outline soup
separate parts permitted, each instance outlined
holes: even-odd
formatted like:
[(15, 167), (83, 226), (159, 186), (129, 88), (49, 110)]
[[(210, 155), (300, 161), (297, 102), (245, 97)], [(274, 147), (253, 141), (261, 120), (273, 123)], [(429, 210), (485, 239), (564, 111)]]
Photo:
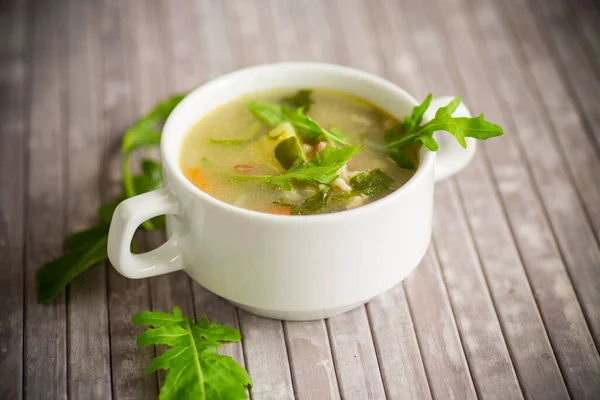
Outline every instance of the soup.
[(385, 147), (386, 136), (401, 124), (397, 120), (384, 111), (362, 99), (343, 93), (321, 89), (305, 90), (277, 90), (261, 92), (245, 96), (217, 108), (206, 115), (190, 129), (183, 141), (180, 156), (180, 166), (187, 179), (207, 194), (235, 206), (266, 213), (289, 215), (323, 214), (342, 211), (368, 204), (396, 190), (411, 178), (418, 161), (417, 144), (403, 149), (402, 159), (411, 169), (400, 168), (398, 159), (392, 160)]

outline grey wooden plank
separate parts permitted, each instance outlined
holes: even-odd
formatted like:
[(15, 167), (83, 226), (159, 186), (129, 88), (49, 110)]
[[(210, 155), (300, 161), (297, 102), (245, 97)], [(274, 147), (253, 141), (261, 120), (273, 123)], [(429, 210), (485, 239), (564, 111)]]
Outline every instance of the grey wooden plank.
[(429, 379), (431, 392), (434, 398), (449, 398), (472, 399), (477, 396), (469, 369), (457, 330), (456, 323), (449, 303), (448, 294), (442, 280), (440, 267), (434, 255), (434, 245), (432, 244), (421, 264), (405, 280), (405, 288), (415, 327), (424, 363)]
[(66, 155), (64, 144), (64, 86), (60, 79), (60, 60), (64, 55), (59, 38), (64, 22), (64, 7), (53, 1), (32, 4), (30, 25), (32, 29), (31, 58), (30, 118), (27, 212), (25, 276), (24, 347), (24, 397), (34, 399), (63, 399), (67, 397), (66, 323), (65, 318), (65, 297), (62, 293), (51, 305), (38, 304), (35, 273), (40, 265), (59, 255), (62, 251), (62, 240), (64, 236), (65, 209), (64, 192), (66, 188), (64, 162)]
[(292, 22), (296, 23), (295, 30), (297, 33), (297, 40), (307, 47), (307, 51), (302, 58), (307, 61), (326, 62), (330, 63), (336, 61), (336, 49), (332, 44), (332, 36), (328, 18), (325, 9), (325, 2), (318, 0), (300, 0), (289, 2), (288, 6), (295, 17)]
[(386, 395), (372, 338), (365, 308), (362, 306), (333, 318), (327, 321), (330, 337), (332, 351), (342, 399), (385, 399)]
[[(537, 336), (536, 344), (552, 354), (552, 350), (549, 344), (525, 275), (518, 262), (513, 262), (510, 269), (505, 267), (501, 270), (493, 270), (489, 265), (502, 265), (497, 254), (490, 255), (478, 240), (477, 245), (484, 269), (484, 273), (488, 278), (494, 302), (512, 358), (517, 370), (526, 371), (530, 368), (539, 368), (540, 363), (535, 352), (532, 354), (527, 336), (521, 336), (522, 332), (526, 329), (528, 333)], [(445, 46), (440, 43), (440, 34), (436, 35), (435, 30), (431, 29), (419, 36), (412, 37), (421, 60), (421, 67), (427, 78), (435, 87), (440, 86), (454, 92), (453, 76), (444, 71), (454, 66), (448, 63), (444, 50)], [(540, 397), (544, 398), (544, 392), (538, 389), (544, 385), (545, 373), (550, 372), (550, 376), (558, 383), (558, 389), (551, 385), (549, 392), (566, 394), (556, 361), (551, 358), (549, 362), (542, 363), (543, 369), (538, 375), (532, 374), (537, 377), (525, 383), (521, 378), (521, 385), (527, 394), (528, 389), (531, 393), (539, 392)], [(469, 180), (474, 188), (479, 189), (477, 196), (470, 196), (467, 200), (469, 221), (472, 225), (473, 204), (475, 198), (485, 198), (485, 192), (493, 194), (494, 190), (484, 175)], [(495, 290), (496, 281), (491, 278), (492, 273), (502, 276), (501, 281), (505, 282), (510, 279), (519, 287), (518, 294), (519, 303), (515, 303), (516, 299), (508, 296), (499, 301), (497, 296), (506, 294), (505, 288), (501, 291)], [(506, 237), (506, 243), (501, 240), (495, 246), (496, 254), (498, 248), (502, 248), (503, 253), (510, 254), (512, 239), (509, 231), (505, 231)], [(475, 160), (472, 166), (460, 174), (457, 180), (471, 172), (482, 173), (481, 164), (483, 156), (479, 155)], [(405, 8), (406, 18), (420, 28), (423, 24), (436, 27), (435, 23), (412, 21), (416, 18), (414, 9)], [(500, 209), (500, 215), (495, 217), (499, 226), (489, 227), (484, 234), (495, 236), (502, 232), (501, 222), (502, 218)], [(526, 318), (507, 321), (506, 314), (512, 308), (514, 314), (522, 313)], [(463, 328), (468, 327), (468, 319), (464, 319), (464, 324), (459, 326), (464, 337), (468, 337)], [(444, 260), (449, 261), (443, 254), (450, 249), (440, 248), (440, 254)], [(430, 6), (430, 15), (436, 15), (436, 6)], [(454, 305), (461, 302), (463, 296), (453, 298)], [(431, 56), (430, 51), (431, 47), (438, 48), (438, 53)], [(478, 390), (490, 390), (489, 386), (478, 385)], [(472, 371), (477, 374), (474, 363), (471, 359)], [(452, 279), (448, 279), (448, 286), (453, 287)], [(475, 236), (477, 240), (480, 232), (475, 232)], [(488, 195), (487, 201), (494, 202)], [(441, 23), (439, 18), (436, 25)], [(466, 103), (470, 105), (468, 97)], [(458, 294), (451, 291), (451, 295)], [(457, 304), (454, 310), (458, 310)], [(449, 277), (454, 278), (451, 273)], [(475, 378), (478, 383), (481, 381)], [(492, 345), (497, 346), (497, 342)]]
[[(511, 67), (511, 75), (490, 76), (496, 65), (502, 65), (502, 69), (508, 69), (510, 64), (510, 52), (503, 44), (506, 40), (487, 41), (487, 35), (482, 31), (469, 29), (469, 24), (463, 17), (473, 10), (479, 21), (485, 24), (485, 32), (497, 31), (492, 9), (485, 12), (478, 7), (463, 3), (450, 7), (442, 7), (439, 20), (454, 22), (446, 25), (446, 37), (453, 37), (456, 42), (449, 42), (456, 58), (458, 73), (463, 82), (463, 88), (478, 108), (485, 108), (487, 116), (507, 128), (507, 133), (500, 139), (487, 143), (483, 147), (491, 164), (493, 176), (505, 209), (497, 211), (508, 217), (516, 242), (540, 311), (564, 376), (570, 381), (578, 374), (577, 357), (571, 357), (572, 352), (582, 343), (590, 343), (590, 337), (563, 263), (555, 243), (543, 209), (533, 189), (527, 165), (519, 155), (517, 136), (522, 134), (509, 118), (518, 114), (517, 110), (507, 113), (503, 113), (497, 100), (488, 93), (500, 93), (514, 81), (522, 88), (528, 86), (523, 82), (519, 82), (519, 71)], [(523, 292), (513, 286), (517, 281), (500, 283), (493, 268), (486, 268), (489, 283), (499, 312), (524, 390), (529, 397), (533, 393), (541, 395), (540, 389), (548, 391), (548, 395), (567, 396), (562, 387), (549, 388), (558, 378), (551, 379), (546, 374), (556, 368), (547, 365), (544, 375), (534, 379), (532, 375), (539, 373), (530, 367), (524, 368), (523, 363), (530, 362), (539, 367), (539, 360), (523, 360), (524, 356), (550, 361), (546, 349), (540, 348), (532, 352), (515, 351), (515, 347), (524, 345), (524, 340), (532, 341), (530, 335), (523, 336), (520, 342), (513, 341), (514, 334), (521, 334), (524, 330), (514, 325), (512, 319), (517, 308), (510, 310), (505, 307), (509, 299)], [(490, 231), (496, 231), (495, 241), (510, 233), (502, 233), (507, 228), (490, 225), (499, 223), (487, 213), (477, 217), (476, 209), (481, 207), (482, 211), (492, 211), (490, 206), (474, 202), (475, 206), (469, 210), (470, 221), (480, 253), (486, 265), (486, 258), (498, 253), (498, 244), (488, 243)], [(458, 178), (463, 198), (484, 198), (473, 183), (471, 174), (464, 173)], [(504, 56), (493, 60), (494, 64), (482, 63), (482, 57), (487, 51)], [(470, 38), (483, 37), (486, 41), (477, 43)], [(505, 263), (513, 256), (508, 253), (502, 255)], [(575, 343), (564, 339), (570, 336), (578, 337)], [(512, 85), (512, 89), (518, 92), (524, 90)], [(527, 323), (533, 327), (531, 320), (527, 319)], [(498, 82), (498, 87), (489, 86)]]
[(555, 147), (563, 154), (566, 166), (570, 173), (584, 204), (588, 215), (597, 237), (600, 237), (600, 207), (596, 207), (600, 202), (600, 178), (597, 173), (600, 168), (600, 159), (595, 149), (593, 141), (587, 134), (584, 119), (578, 114), (578, 106), (562, 80), (562, 73), (553, 61), (551, 52), (544, 40), (544, 32), (539, 29), (530, 13), (523, 9), (525, 3), (518, 1), (509, 1), (500, 3), (505, 6), (505, 12), (510, 15), (509, 20), (517, 37), (515, 41), (519, 44), (523, 60), (529, 72), (528, 80), (534, 83), (537, 91), (539, 101), (543, 104), (545, 113), (544, 117), (548, 119), (554, 128), (548, 130), (553, 140), (557, 143)]
[[(561, 146), (547, 140), (548, 135), (534, 137), (530, 129), (537, 130), (550, 131), (557, 137), (565, 134), (556, 127), (555, 131), (547, 124), (548, 118), (535, 99), (531, 96), (530, 91), (524, 91), (526, 82), (530, 81), (530, 76), (526, 75), (517, 77), (523, 85), (515, 85), (514, 89), (522, 89), (518, 99), (512, 99), (506, 102), (513, 112), (515, 124), (522, 125), (528, 124), (528, 129), (520, 136), (523, 153), (529, 161), (531, 170), (557, 240), (560, 247), (580, 302), (588, 321), (596, 346), (600, 345), (600, 306), (600, 295), (596, 289), (600, 283), (600, 251), (597, 240), (587, 214), (583, 208), (569, 176), (565, 171), (566, 167), (559, 153)], [(515, 113), (515, 109), (524, 104), (517, 101), (521, 99), (533, 103), (529, 120)], [(584, 193), (591, 193), (600, 186), (600, 177), (596, 173), (589, 189), (585, 189)], [(509, 65), (517, 68), (518, 60), (513, 56)], [(597, 168), (600, 163), (600, 158), (595, 158), (595, 163), (586, 167)], [(534, 152), (529, 150), (534, 144), (539, 150)], [(578, 138), (570, 137), (571, 142), (579, 141)], [(542, 87), (540, 95), (544, 95), (546, 88)], [(565, 143), (567, 150), (573, 146), (569, 143)]]
[(286, 344), (281, 321), (259, 317), (242, 310), (238, 310), (242, 335), (244, 343), (244, 350), (246, 367), (253, 381), (253, 387), (250, 392), (253, 400), (273, 400), (294, 399), (294, 389), (292, 384), (290, 367), (286, 348)]
[(316, 400), (327, 399), (340, 399), (340, 392), (337, 384), (336, 373), (325, 322), (321, 320), (304, 322), (294, 322), (288, 321), (284, 322), (284, 328), (292, 377), (294, 385), (295, 399), (312, 399)]
[[(61, 67), (66, 76), (65, 83), (67, 87), (67, 116), (66, 120), (68, 140), (67, 155), (68, 169), (67, 189), (68, 231), (79, 231), (97, 223), (96, 209), (99, 204), (99, 176), (101, 160), (102, 138), (99, 121), (101, 92), (99, 68), (100, 44), (97, 40), (96, 7), (91, 1), (70, 1), (61, 6), (69, 9), (66, 24), (68, 35), (66, 41), (68, 54)], [(104, 267), (96, 267), (79, 277), (68, 286), (67, 326), (68, 348), (68, 385), (69, 397), (96, 399), (111, 398), (110, 355), (105, 273)]]
[[(569, 7), (565, 8), (565, 2), (551, 0), (528, 2), (527, 7), (536, 18), (537, 24), (547, 31), (546, 40), (562, 69), (562, 76), (567, 82), (577, 100), (587, 122), (588, 132), (595, 140), (596, 150), (600, 152), (600, 132), (598, 128), (600, 119), (600, 109), (598, 105), (600, 101), (600, 82), (580, 40), (574, 40), (575, 34), (567, 18)], [(553, 29), (547, 29), (550, 25)]]
[(393, 399), (431, 399), (431, 394), (425, 370), (403, 284), (401, 283), (394, 288), (370, 301), (367, 305), (367, 310), (381, 374), (387, 397)]
[[(103, 118), (101, 122), (104, 136), (104, 171), (103, 197), (108, 200), (121, 193), (120, 143), (123, 133), (135, 120), (133, 106), (135, 93), (129, 74), (127, 54), (131, 51), (129, 46), (128, 15), (123, 3), (106, 0), (102, 3), (101, 28), (103, 92)], [(135, 340), (142, 329), (131, 324), (131, 318), (138, 312), (149, 309), (151, 305), (147, 280), (131, 280), (123, 277), (109, 265), (108, 276), (109, 323), (110, 335), (113, 397), (117, 399), (151, 399), (157, 396), (157, 381), (156, 374), (147, 374), (145, 370), (155, 355), (153, 347), (136, 347)]]
[(591, 65), (599, 80), (600, 78), (600, 32), (598, 28), (600, 21), (600, 10), (595, 0), (579, 0), (572, 3), (572, 7), (568, 7), (570, 24), (579, 37), (574, 39), (582, 42), (586, 55), (590, 59)]
[(19, 1), (6, 1), (0, 8), (0, 107), (3, 111), (3, 116), (0, 120), (0, 255), (0, 269), (2, 276), (0, 283), (0, 291), (3, 297), (3, 304), (0, 308), (0, 368), (3, 372), (0, 376), (0, 398), (11, 399), (21, 399), (23, 391), (23, 326), (24, 304), (23, 296), (24, 280), (23, 264), (26, 185), (27, 118), (25, 101), (27, 97), (29, 67), (27, 37), (29, 33), (26, 8), (27, 3)]
[(210, 61), (204, 63), (205, 75), (205, 79), (209, 80), (232, 70), (236, 67), (234, 57), (240, 51), (239, 47), (235, 47), (238, 40), (233, 38), (234, 35), (232, 26), (242, 29), (240, 24), (230, 12), (229, 8), (234, 6), (241, 6), (247, 4), (245, 2), (221, 1), (217, 0), (201, 0), (197, 2), (197, 13), (200, 23), (198, 24), (199, 36), (199, 41), (203, 49), (202, 56), (203, 61)]
[[(297, 399), (339, 399), (340, 395), (326, 326), (323, 320), (304, 322), (284, 322), (284, 332), (287, 346), (295, 397)], [(271, 24), (273, 31), (277, 33), (265, 39), (268, 47), (273, 49), (278, 61), (305, 60), (310, 51), (307, 41), (298, 34), (305, 25), (308, 29), (310, 21), (301, 14), (296, 17), (292, 14), (291, 6), (294, 2), (283, 2), (275, 0), (269, 2), (270, 13), (262, 14), (261, 25)], [(310, 9), (306, 13), (311, 15), (315, 12)]]
[[(529, 165), (525, 165), (541, 198), (548, 219), (561, 251), (559, 255), (553, 238), (532, 240), (531, 200), (527, 203), (529, 209), (519, 216), (520, 225), (514, 225), (514, 235), (522, 241), (522, 256), (524, 260), (531, 257), (544, 256), (544, 261), (548, 264), (551, 258), (560, 266), (566, 264), (568, 277), (561, 282), (556, 280), (556, 275), (543, 282), (544, 288), (548, 291), (551, 281), (554, 290), (550, 293), (555, 301), (559, 299), (565, 301), (557, 313), (546, 315), (546, 326), (572, 396), (591, 399), (600, 392), (600, 360), (593, 338), (598, 342), (599, 296), (596, 289), (600, 284), (600, 253), (596, 240), (582, 211), (581, 206), (568, 179), (556, 150), (548, 140), (548, 136), (533, 133), (548, 131), (549, 127), (528, 90), (527, 79), (520, 74), (513, 54), (502, 46), (508, 42), (500, 28), (501, 22), (490, 16), (485, 22), (485, 35), (493, 64), (497, 63), (498, 53), (502, 54), (503, 68), (497, 70), (496, 78), (504, 82), (499, 92), (503, 94), (506, 106), (512, 116), (512, 125), (519, 137), (521, 156), (527, 159)], [(510, 196), (515, 188), (507, 188), (500, 183), (500, 190)], [(481, 11), (497, 16), (491, 4), (486, 4), (488, 11)], [(526, 103), (531, 107), (530, 113), (519, 113)], [(587, 318), (587, 326), (582, 319), (581, 308)], [(552, 335), (552, 329), (561, 330), (560, 334)], [(529, 151), (534, 144), (539, 151)], [(576, 297), (571, 293), (574, 286)]]

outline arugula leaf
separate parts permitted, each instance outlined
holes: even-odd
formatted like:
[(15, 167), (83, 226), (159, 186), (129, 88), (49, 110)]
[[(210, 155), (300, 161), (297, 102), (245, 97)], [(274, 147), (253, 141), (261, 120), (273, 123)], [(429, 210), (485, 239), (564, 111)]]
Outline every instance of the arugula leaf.
[(314, 102), (312, 99), (312, 90), (306, 89), (300, 89), (295, 95), (282, 98), (283, 103), (294, 109), (301, 108), (306, 112), (308, 112), (311, 106)]
[(292, 190), (292, 185), (291, 180), (295, 179), (302, 182), (328, 184), (330, 184), (338, 178), (338, 170), (344, 166), (350, 159), (364, 147), (364, 145), (346, 146), (337, 149), (327, 146), (321, 155), (317, 153), (311, 161), (305, 162), (297, 162), (289, 168), (287, 173), (277, 176), (269, 176), (269, 183), (280, 187), (286, 190)]
[(447, 105), (437, 110), (435, 117), (424, 125), (420, 125), (425, 112), (430, 104), (432, 96), (430, 93), (423, 102), (414, 108), (411, 116), (405, 118), (404, 123), (389, 130), (385, 134), (385, 139), (390, 157), (402, 168), (414, 169), (414, 163), (400, 150), (421, 141), (430, 151), (438, 151), (438, 144), (433, 135), (436, 131), (447, 131), (453, 135), (463, 148), (467, 146), (465, 138), (470, 137), (480, 140), (484, 140), (493, 137), (499, 136), (503, 134), (502, 128), (484, 119), (483, 113), (473, 118), (462, 117), (456, 118), (451, 116), (460, 104), (460, 97), (456, 97)]
[(353, 190), (353, 193), (358, 194), (364, 194), (366, 195), (380, 197), (392, 191), (391, 184), (395, 181), (381, 169), (373, 169), (373, 170), (362, 172), (351, 178), (349, 183)]
[[(136, 190), (134, 179), (130, 165), (130, 160), (132, 152), (137, 149), (149, 147), (157, 147), (160, 143), (161, 134), (160, 130), (161, 126), (173, 110), (183, 99), (188, 93), (180, 93), (170, 97), (156, 105), (147, 115), (142, 118), (127, 130), (123, 138), (122, 145), (123, 156), (122, 163), (122, 170), (125, 196), (130, 197), (143, 193)], [(145, 221), (143, 225), (147, 230), (152, 230), (155, 228), (151, 221)]]
[(155, 358), (149, 366), (146, 372), (151, 373), (159, 369), (168, 370), (164, 384), (160, 390), (159, 399), (164, 400), (188, 399), (201, 400), (217, 399), (228, 400), (247, 399), (246, 387), (253, 384), (247, 372), (230, 357), (219, 354), (215, 350), (225, 342), (239, 342), (241, 338), (239, 331), (231, 327), (210, 323), (205, 316), (195, 325), (191, 318), (184, 317), (179, 307), (175, 306), (172, 313), (145, 311), (134, 316), (132, 320), (133, 324), (154, 326), (138, 336), (137, 344), (143, 346), (161, 344), (171, 346), (163, 354)]
[(107, 259), (107, 243), (109, 227), (110, 226), (107, 222), (74, 235), (69, 236), (66, 241), (67, 252), (62, 256), (44, 265), (37, 271), (36, 275), (38, 283), (38, 302), (47, 304), (63, 291), (68, 283), (80, 274), (98, 263)]
[(292, 205), (291, 212), (292, 215), (307, 215), (314, 214), (325, 208), (331, 196), (331, 186), (326, 186), (321, 189), (314, 195), (305, 200), (304, 202), (298, 205)]
[(342, 146), (351, 145), (350, 141), (339, 132), (335, 133), (331, 133), (323, 128), (311, 118), (303, 114), (302, 108), (295, 110), (286, 106), (259, 101), (251, 101), (247, 103), (247, 109), (260, 121), (270, 127), (275, 127), (284, 122), (290, 122), (305, 139), (310, 140), (316, 140), (322, 136), (324, 140)]

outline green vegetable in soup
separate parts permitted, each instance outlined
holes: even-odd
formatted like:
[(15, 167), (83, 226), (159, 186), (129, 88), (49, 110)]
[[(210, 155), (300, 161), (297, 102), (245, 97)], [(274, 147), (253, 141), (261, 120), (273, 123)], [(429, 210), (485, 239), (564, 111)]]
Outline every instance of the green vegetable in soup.
[(481, 140), (502, 135), (504, 131), (500, 127), (484, 119), (483, 113), (473, 118), (462, 117), (456, 118), (451, 116), (460, 104), (460, 97), (456, 97), (446, 106), (438, 109), (433, 119), (425, 124), (421, 125), (423, 117), (431, 102), (432, 94), (429, 94), (423, 102), (414, 108), (411, 116), (405, 117), (404, 122), (392, 128), (385, 133), (385, 139), (390, 157), (402, 168), (414, 169), (416, 165), (400, 150), (418, 142), (426, 146), (431, 151), (438, 151), (438, 145), (433, 135), (437, 131), (447, 131), (453, 135), (462, 147), (466, 147), (466, 136)]
[(283, 98), (283, 103), (288, 106), (295, 109), (302, 108), (305, 112), (309, 111), (311, 106), (314, 102), (312, 99), (312, 90), (302, 89), (292, 96), (288, 96)]
[(299, 108), (295, 110), (284, 105), (277, 104), (259, 101), (251, 101), (247, 103), (247, 109), (260, 121), (270, 127), (274, 127), (288, 121), (301, 134), (304, 139), (315, 141), (322, 137), (325, 141), (340, 145), (351, 145), (350, 141), (339, 132), (333, 133), (324, 129), (316, 122), (304, 114), (303, 109)]
[(302, 146), (296, 137), (292, 136), (280, 142), (276, 147), (274, 153), (276, 160), (281, 164), (283, 168), (288, 169), (299, 159), (303, 161), (307, 161), (307, 160), (302, 150)]
[(353, 190), (353, 194), (361, 194), (378, 197), (384, 196), (392, 191), (391, 186), (393, 184), (394, 180), (381, 169), (373, 169), (373, 170), (362, 172), (356, 175), (350, 179), (350, 185)]
[(232, 400), (247, 399), (246, 387), (252, 387), (251, 377), (233, 358), (216, 353), (216, 349), (228, 342), (237, 342), (241, 340), (240, 332), (234, 328), (209, 322), (204, 316), (195, 324), (191, 318), (183, 316), (180, 308), (175, 306), (172, 313), (146, 311), (136, 314), (131, 321), (137, 325), (153, 326), (138, 336), (137, 345), (144, 346), (160, 344), (170, 346), (161, 355), (155, 358), (147, 368), (147, 373), (152, 373), (160, 369), (168, 371), (164, 383), (160, 389), (159, 399), (164, 400), (186, 399), (203, 400), (215, 399)]
[(360, 145), (358, 146), (346, 146), (339, 149), (335, 149), (331, 147), (326, 147), (321, 155), (317, 153), (313, 159), (307, 162), (297, 162), (289, 168), (287, 173), (277, 176), (270, 177), (269, 183), (280, 187), (286, 190), (292, 190), (292, 185), (291, 181), (294, 179), (303, 182), (318, 184), (330, 184), (338, 178), (338, 171), (357, 153), (365, 146)]
[(317, 213), (325, 208), (331, 196), (331, 186), (324, 186), (316, 193), (312, 196), (307, 199), (299, 205), (293, 205), (291, 209), (291, 215), (308, 215)]

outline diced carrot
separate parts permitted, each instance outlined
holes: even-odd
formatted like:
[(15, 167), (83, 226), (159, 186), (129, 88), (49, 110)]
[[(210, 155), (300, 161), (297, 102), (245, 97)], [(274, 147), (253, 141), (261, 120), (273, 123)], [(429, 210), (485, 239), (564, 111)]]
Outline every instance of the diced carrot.
[(206, 179), (202, 176), (199, 169), (197, 168), (190, 168), (187, 175), (188, 179), (196, 186), (201, 189), (205, 189), (208, 185), (208, 183)]
[(291, 215), (291, 206), (285, 205), (278, 205), (266, 211), (269, 212), (267, 213), (278, 215)]
[(253, 172), (255, 168), (249, 165), (240, 164), (235, 166), (234, 165), (234, 169), (239, 172), (244, 173), (248, 173)]

